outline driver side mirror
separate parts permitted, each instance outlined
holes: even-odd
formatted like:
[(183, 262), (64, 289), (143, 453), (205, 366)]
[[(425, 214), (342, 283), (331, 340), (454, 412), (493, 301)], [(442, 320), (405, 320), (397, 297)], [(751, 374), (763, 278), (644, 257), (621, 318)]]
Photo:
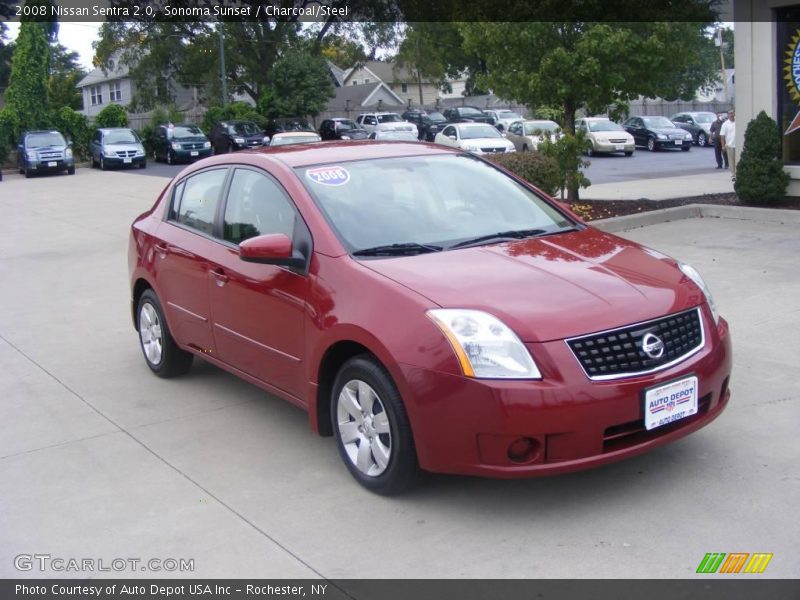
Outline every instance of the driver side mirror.
[(306, 258), (298, 251), (293, 250), (292, 241), (288, 236), (282, 233), (257, 236), (246, 240), (239, 244), (239, 255), (241, 260), (248, 262), (298, 268), (305, 268)]

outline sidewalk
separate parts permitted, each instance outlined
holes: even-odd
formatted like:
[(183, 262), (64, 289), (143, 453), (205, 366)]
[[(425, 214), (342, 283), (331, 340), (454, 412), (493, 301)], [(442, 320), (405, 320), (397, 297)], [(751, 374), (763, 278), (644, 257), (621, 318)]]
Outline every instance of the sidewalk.
[(731, 179), (730, 171), (720, 169), (710, 173), (673, 177), (634, 180), (593, 185), (580, 191), (580, 200), (637, 200), (641, 199), (658, 200), (700, 196), (707, 194), (733, 193), (733, 183)]

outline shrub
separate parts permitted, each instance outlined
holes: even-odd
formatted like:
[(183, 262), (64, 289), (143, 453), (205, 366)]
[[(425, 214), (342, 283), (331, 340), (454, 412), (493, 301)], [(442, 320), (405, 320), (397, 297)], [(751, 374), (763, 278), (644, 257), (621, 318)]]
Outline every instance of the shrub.
[(15, 133), (17, 126), (16, 114), (7, 108), (0, 110), (0, 168), (8, 157), (10, 149), (14, 147), (16, 143), (15, 137)]
[(588, 187), (591, 182), (583, 173), (581, 169), (590, 165), (589, 161), (584, 160), (582, 155), (587, 143), (583, 134), (572, 135), (567, 133), (561, 136), (557, 141), (553, 142), (546, 138), (539, 146), (538, 150), (544, 155), (553, 159), (557, 165), (558, 179), (556, 188), (560, 190), (562, 200), (564, 196), (564, 189), (577, 191), (579, 187)]
[(766, 204), (778, 202), (784, 199), (790, 176), (784, 171), (781, 156), (781, 134), (776, 122), (762, 110), (756, 118), (748, 124), (745, 132), (743, 151), (737, 164), (735, 190), (740, 199), (745, 203), (756, 204)]
[(505, 168), (548, 194), (553, 195), (559, 187), (559, 176), (558, 165), (553, 158), (534, 152), (517, 152), (516, 153), (489, 155), (489, 160)]
[(172, 122), (175, 124), (183, 122), (184, 116), (174, 105), (165, 108), (161, 107), (154, 110), (151, 117), (150, 123), (144, 125), (137, 132), (143, 143), (145, 150), (148, 155), (152, 155), (154, 147), (156, 126)]
[(63, 107), (53, 114), (52, 120), (54, 127), (72, 141), (73, 145), (73, 151), (80, 157), (86, 159), (89, 154), (89, 143), (93, 131), (88, 122), (86, 116), (76, 111), (69, 107)]
[(95, 120), (95, 124), (97, 128), (110, 127), (127, 127), (128, 123), (127, 112), (120, 104), (109, 104), (98, 113)]
[(266, 128), (268, 120), (262, 115), (255, 110), (255, 108), (244, 102), (232, 102), (223, 107), (217, 106), (209, 108), (204, 116), (201, 127), (208, 134), (215, 123), (226, 120), (239, 120), (252, 121), (262, 129)]

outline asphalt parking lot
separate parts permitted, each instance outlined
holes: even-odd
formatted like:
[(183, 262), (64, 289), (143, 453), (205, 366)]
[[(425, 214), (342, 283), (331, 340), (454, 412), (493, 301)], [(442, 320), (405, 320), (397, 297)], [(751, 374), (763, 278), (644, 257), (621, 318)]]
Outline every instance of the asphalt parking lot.
[[(133, 173), (79, 169), (77, 175), (25, 179), (13, 174), (0, 184), (0, 416), (0, 577), (104, 576), (108, 574), (17, 571), (14, 556), (49, 553), (52, 557), (194, 559), (195, 577), (384, 578), (666, 578), (691, 577), (706, 552), (767, 552), (775, 554), (763, 577), (800, 577), (798, 559), (800, 484), (797, 461), (800, 450), (800, 386), (797, 382), (800, 280), (797, 269), (800, 241), (796, 225), (737, 219), (692, 219), (634, 229), (624, 235), (693, 264), (705, 277), (733, 331), (734, 357), (731, 404), (719, 419), (694, 435), (644, 456), (593, 471), (552, 478), (511, 481), (435, 476), (416, 492), (389, 500), (357, 487), (341, 463), (332, 440), (312, 436), (303, 412), (214, 367), (198, 363), (184, 379), (165, 381), (152, 376), (145, 366), (130, 319), (126, 256), (129, 223), (150, 206), (167, 180)], [(155, 577), (165, 573), (137, 570), (109, 575)]]

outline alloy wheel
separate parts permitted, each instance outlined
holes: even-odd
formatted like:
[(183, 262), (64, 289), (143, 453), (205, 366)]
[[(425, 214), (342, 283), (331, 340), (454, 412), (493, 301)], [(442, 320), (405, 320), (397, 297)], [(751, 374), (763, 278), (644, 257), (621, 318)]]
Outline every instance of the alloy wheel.
[(155, 366), (161, 363), (163, 351), (163, 332), (161, 322), (154, 306), (146, 301), (141, 307), (139, 315), (139, 330), (141, 343), (146, 359), (151, 365)]
[(373, 388), (363, 380), (353, 379), (344, 384), (337, 401), (337, 417), (342, 445), (351, 463), (364, 475), (374, 477), (381, 475), (388, 467), (392, 453), (392, 439), (388, 416), (382, 401)]

